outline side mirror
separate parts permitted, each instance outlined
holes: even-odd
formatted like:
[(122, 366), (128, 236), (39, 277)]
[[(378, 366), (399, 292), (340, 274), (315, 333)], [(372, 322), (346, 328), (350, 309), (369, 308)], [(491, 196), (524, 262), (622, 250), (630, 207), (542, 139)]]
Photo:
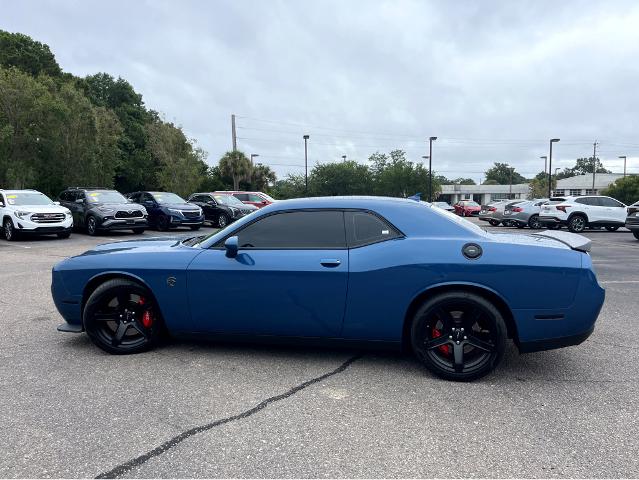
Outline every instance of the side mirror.
[(84, 199), (77, 199), (76, 198), (75, 203), (79, 204), (83, 204), (84, 203)]
[(263, 200), (261, 203), (264, 205), (268, 204), (268, 201), (267, 200)]
[(229, 258), (236, 258), (239, 248), (238, 237), (236, 236), (232, 236), (227, 238), (225, 242), (226, 256)]
[(60, 205), (60, 203), (61, 202), (57, 201), (52, 202), (56, 205)]

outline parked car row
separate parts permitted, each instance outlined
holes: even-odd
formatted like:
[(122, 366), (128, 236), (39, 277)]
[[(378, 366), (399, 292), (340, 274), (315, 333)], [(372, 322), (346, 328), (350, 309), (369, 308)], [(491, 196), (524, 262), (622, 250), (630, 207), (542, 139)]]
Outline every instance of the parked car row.
[(272, 198), (260, 192), (216, 192), (194, 193), (186, 200), (174, 193), (154, 191), (136, 191), (125, 196), (115, 190), (98, 187), (69, 187), (60, 194), (57, 202), (42, 193), (34, 190), (0, 190), (0, 214), (3, 235), (8, 240), (14, 240), (19, 236), (29, 234), (34, 235), (55, 234), (60, 238), (68, 238), (73, 229), (92, 235), (111, 230), (130, 230), (137, 234), (143, 233), (148, 227), (163, 231), (182, 226), (196, 231), (206, 222), (221, 228), (273, 202)]
[(511, 200), (497, 201), (482, 206), (479, 215), (479, 219), (488, 222), (493, 226), (503, 225), (523, 228), (527, 226), (534, 229), (544, 228), (553, 229), (565, 227), (570, 231), (576, 233), (581, 233), (587, 228), (597, 229), (602, 227), (612, 232), (625, 225), (639, 240), (639, 202), (628, 207), (614, 198), (598, 195), (584, 196), (554, 197), (547, 199), (521, 200)]

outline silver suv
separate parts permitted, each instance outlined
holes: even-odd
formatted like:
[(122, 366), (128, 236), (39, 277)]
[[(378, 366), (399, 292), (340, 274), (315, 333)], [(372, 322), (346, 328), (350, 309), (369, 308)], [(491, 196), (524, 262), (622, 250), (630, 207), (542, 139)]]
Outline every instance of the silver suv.
[(542, 205), (548, 202), (548, 199), (533, 199), (535, 200), (522, 201), (515, 204), (506, 205), (503, 215), (503, 220), (508, 220), (518, 228), (524, 228), (526, 225), (532, 229), (541, 229), (542, 225), (539, 219), (539, 215)]

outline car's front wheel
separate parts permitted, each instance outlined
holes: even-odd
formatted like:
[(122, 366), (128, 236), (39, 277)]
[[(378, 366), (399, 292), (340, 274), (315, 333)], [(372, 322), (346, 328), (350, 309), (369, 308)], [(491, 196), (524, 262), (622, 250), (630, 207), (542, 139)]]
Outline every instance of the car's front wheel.
[(117, 354), (127, 354), (143, 352), (152, 348), (157, 344), (161, 330), (161, 322), (159, 309), (147, 289), (135, 282), (124, 279), (113, 279), (107, 281), (94, 290), (87, 301), (83, 314), (83, 320), (85, 329), (93, 343), (108, 353)]
[(494, 220), (489, 220), (489, 224), (494, 227), (496, 227), (500, 225), (500, 221)]
[(538, 229), (542, 228), (542, 224), (539, 220), (539, 216), (535, 214), (530, 217), (528, 222), (528, 226), (532, 229)]
[(4, 220), (3, 225), (3, 230), (4, 236), (7, 241), (12, 241), (16, 240), (17, 235), (16, 234), (14, 226), (11, 220), (11, 219), (8, 218)]
[(637, 230), (635, 230), (632, 232), (634, 236), (638, 241), (639, 239), (639, 231)]
[(217, 226), (221, 229), (225, 228), (228, 224), (228, 217), (224, 214), (220, 214), (217, 221)]
[(89, 216), (86, 221), (86, 231), (89, 235), (93, 236), (97, 235), (98, 232), (97, 227), (97, 222), (95, 217), (93, 216)]
[(441, 378), (457, 381), (468, 381), (480, 378), (493, 370), (501, 360), (505, 348), (506, 336), (506, 327), (502, 316), (499, 311), (491, 302), (476, 294), (462, 291), (452, 291), (434, 296), (420, 307), (414, 317), (411, 330), (411, 343), (417, 358), (432, 372)]
[(580, 233), (584, 231), (587, 225), (586, 219), (581, 215), (574, 215), (568, 222), (568, 228), (570, 232), (576, 233)]

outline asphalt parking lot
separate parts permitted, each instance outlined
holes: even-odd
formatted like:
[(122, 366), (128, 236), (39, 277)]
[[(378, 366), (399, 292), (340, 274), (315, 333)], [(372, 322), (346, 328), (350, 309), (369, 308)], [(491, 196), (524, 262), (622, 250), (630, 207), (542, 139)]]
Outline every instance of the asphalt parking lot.
[[(592, 256), (600, 282), (606, 289), (606, 301), (594, 334), (581, 346), (520, 356), (513, 346), (495, 373), (470, 385), (437, 380), (408, 356), (393, 353), (173, 342), (153, 352), (130, 356), (111, 356), (94, 347), (85, 335), (61, 334), (55, 328), (62, 321), (49, 295), (51, 266), (64, 257), (83, 252), (98, 243), (136, 238), (129, 234), (111, 234), (96, 238), (74, 233), (69, 240), (41, 239), (10, 243), (0, 238), (0, 406), (0, 476), (5, 477), (192, 477), (421, 477), (636, 477), (639, 473), (639, 361), (638, 301), (639, 297), (639, 243), (625, 228), (615, 232), (587, 231), (593, 243)], [(524, 230), (491, 227), (487, 230), (529, 233)], [(148, 231), (144, 236), (168, 235)]]

